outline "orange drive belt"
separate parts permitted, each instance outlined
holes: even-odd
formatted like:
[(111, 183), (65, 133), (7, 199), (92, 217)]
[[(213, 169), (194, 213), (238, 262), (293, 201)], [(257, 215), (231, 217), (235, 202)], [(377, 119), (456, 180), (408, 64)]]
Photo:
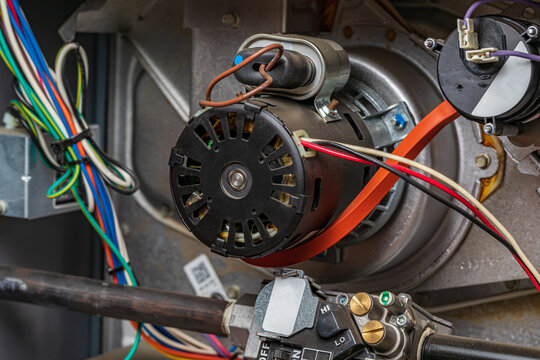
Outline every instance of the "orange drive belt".
[[(248, 263), (256, 266), (267, 267), (283, 267), (302, 262), (320, 254), (340, 240), (357, 227), (360, 222), (374, 209), (397, 181), (399, 177), (383, 169), (379, 169), (373, 177), (346, 209), (330, 226), (318, 235), (304, 244), (263, 257), (255, 259), (243, 259)], [(456, 110), (445, 100), (418, 123), (393, 152), (393, 154), (411, 159), (415, 158), (440, 131), (447, 125), (460, 116)], [(397, 163), (388, 159), (388, 163)]]

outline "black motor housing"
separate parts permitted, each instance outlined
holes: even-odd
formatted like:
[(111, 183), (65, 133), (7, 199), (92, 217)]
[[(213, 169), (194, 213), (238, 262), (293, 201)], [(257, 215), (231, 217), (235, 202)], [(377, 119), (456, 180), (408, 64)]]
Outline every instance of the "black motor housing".
[(361, 118), (344, 103), (340, 103), (336, 109), (343, 120), (326, 123), (312, 106), (283, 98), (266, 97), (220, 108), (209, 108), (196, 115), (184, 129), (171, 153), (170, 166), (170, 179), (172, 194), (178, 211), (184, 223), (200, 241), (221, 255), (245, 258), (255, 258), (297, 245), (321, 231), (337, 217), (361, 190), (374, 171), (371, 167), (319, 153), (312, 157), (305, 157), (304, 148), (293, 139), (293, 132), (303, 130), (310, 136), (372, 147), (373, 141)]

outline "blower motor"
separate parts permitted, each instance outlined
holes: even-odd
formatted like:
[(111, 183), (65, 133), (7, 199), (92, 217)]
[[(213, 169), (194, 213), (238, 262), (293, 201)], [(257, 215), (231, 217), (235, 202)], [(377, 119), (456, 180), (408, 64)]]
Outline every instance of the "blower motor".
[[(356, 164), (305, 148), (299, 143), (301, 137), (322, 138), (368, 147), (390, 146), (404, 137), (408, 131), (403, 130), (399, 138), (393, 137), (384, 144), (374, 140), (373, 132), (383, 133), (393, 128), (389, 121), (365, 122), (365, 106), (354, 102), (347, 87), (350, 66), (346, 52), (336, 42), (308, 37), (260, 34), (247, 39), (236, 55), (233, 63), (237, 64), (268, 44), (279, 43), (286, 49), (280, 59), (268, 74), (274, 78), (272, 85), (259, 96), (223, 107), (207, 107), (195, 115), (184, 129), (170, 155), (170, 184), (177, 209), (185, 225), (196, 237), (213, 251), (224, 256), (244, 258), (255, 258), (295, 246), (307, 241), (329, 225), (349, 204), (374, 174), (375, 169), (367, 165)], [(235, 73), (236, 78), (250, 90), (264, 82), (257, 69), (260, 63), (268, 63), (276, 52), (269, 52)], [(377, 140), (386, 138), (379, 133)]]

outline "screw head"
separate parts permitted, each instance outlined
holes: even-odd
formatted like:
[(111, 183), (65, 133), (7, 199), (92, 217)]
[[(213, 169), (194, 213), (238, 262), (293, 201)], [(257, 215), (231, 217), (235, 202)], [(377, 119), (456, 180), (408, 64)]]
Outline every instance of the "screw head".
[(424, 43), (424, 45), (427, 49), (431, 50), (435, 49), (435, 48), (437, 44), (435, 39), (431, 38), (427, 38)]
[(235, 190), (240, 191), (244, 189), (247, 183), (247, 179), (245, 174), (240, 170), (239, 169), (235, 169), (230, 172), (228, 176), (229, 185)]
[(405, 314), (401, 314), (397, 316), (396, 320), (396, 324), (400, 327), (404, 327), (408, 324), (409, 320), (409, 319)]
[(529, 26), (527, 29), (527, 35), (532, 38), (537, 38), (539, 35), (539, 31), (538, 27), (534, 26)]
[(222, 20), (223, 24), (227, 25), (231, 27), (237, 27), (240, 21), (240, 17), (235, 13), (228, 13), (224, 15), (223, 14)]
[(489, 123), (488, 123), (483, 126), (483, 130), (486, 135), (494, 135), (495, 133), (495, 126), (493, 124)]
[(241, 293), (241, 290), (239, 286), (235, 284), (234, 284), (232, 285), (231, 285), (226, 288), (226, 292), (227, 296), (231, 299), (235, 299), (235, 300), (239, 298)]
[(478, 154), (475, 160), (475, 163), (478, 168), (484, 169), (488, 168), (491, 162), (491, 159), (489, 155), (485, 153), (481, 153), (479, 154)]
[(361, 333), (364, 340), (368, 345), (374, 345), (378, 343), (383, 339), (385, 334), (385, 330), (384, 325), (380, 322), (376, 320), (371, 320), (366, 323), (362, 329)]
[(342, 294), (338, 296), (337, 301), (339, 304), (346, 305), (348, 301), (348, 299), (347, 295), (343, 294)]
[(352, 297), (349, 303), (350, 311), (354, 314), (358, 316), (362, 316), (368, 313), (372, 306), (372, 299), (370, 295), (364, 292), (359, 292)]
[(390, 121), (392, 126), (398, 130), (400, 130), (404, 129), (407, 123), (407, 121), (401, 113), (398, 113), (392, 117), (391, 121)]

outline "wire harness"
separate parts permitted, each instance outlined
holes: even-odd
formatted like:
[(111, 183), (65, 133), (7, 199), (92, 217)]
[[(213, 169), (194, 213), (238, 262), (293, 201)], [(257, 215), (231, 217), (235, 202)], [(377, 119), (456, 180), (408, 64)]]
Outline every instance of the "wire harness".
[[(53, 70), (48, 65), (26, 19), (18, 0), (0, 0), (0, 5), (2, 28), (0, 32), (0, 55), (14, 76), (13, 87), (17, 99), (10, 102), (8, 111), (18, 118), (24, 129), (28, 132), (45, 164), (62, 174), (46, 193), (49, 198), (57, 197), (70, 191), (91, 225), (103, 240), (107, 264), (114, 282), (131, 286), (140, 286), (130, 265), (126, 243), (120, 227), (116, 211), (109, 192), (109, 188), (124, 194), (131, 194), (138, 190), (138, 180), (134, 173), (122, 164), (109, 156), (98, 146), (92, 137), (84, 115), (84, 98), (89, 77), (87, 53), (78, 43), (66, 43), (58, 52)], [(131, 359), (142, 337), (158, 350), (169, 356), (205, 360), (216, 360), (232, 357), (217, 338), (210, 337), (210, 345), (205, 344), (179, 330), (146, 324), (134, 324), (137, 331), (133, 346), (125, 358)], [(65, 72), (67, 57), (74, 53), (76, 62), (76, 92), (72, 95)], [(45, 133), (49, 134), (54, 141), (55, 155), (47, 143)]]

